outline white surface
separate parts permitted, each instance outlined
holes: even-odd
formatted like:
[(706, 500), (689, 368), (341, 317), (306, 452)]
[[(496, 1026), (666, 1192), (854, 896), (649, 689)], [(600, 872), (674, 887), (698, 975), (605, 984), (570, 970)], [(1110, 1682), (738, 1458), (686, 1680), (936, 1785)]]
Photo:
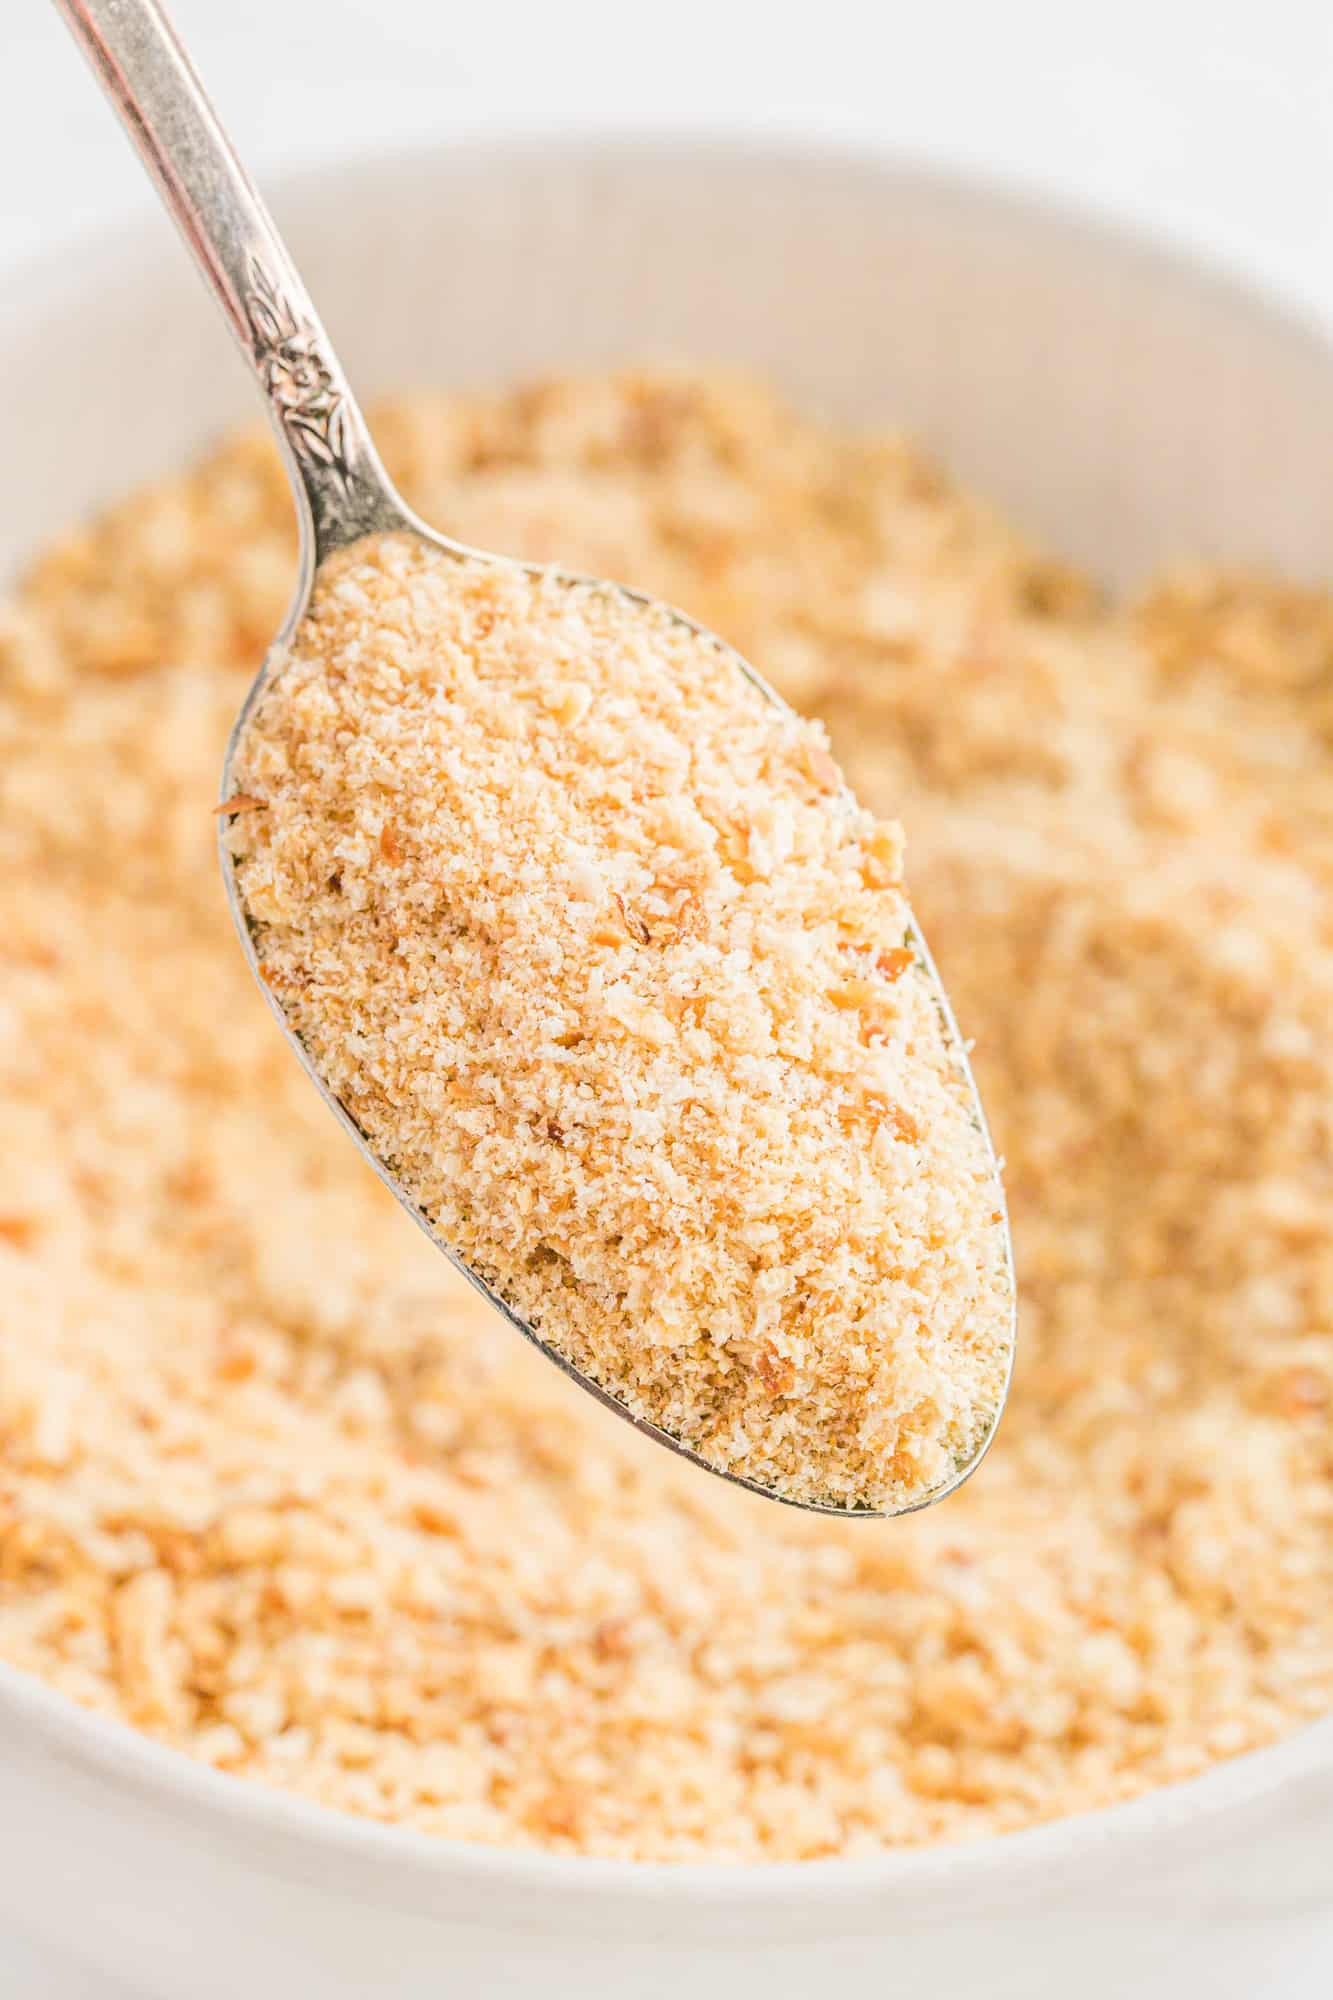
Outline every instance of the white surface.
[[(784, 1869), (656, 1870), (466, 1849), (336, 1816), (200, 1769), (0, 1668), (0, 1929), (41, 1949), (0, 1984), (12, 2000), (359, 2000), (382, 1990), (398, 1999), (719, 2000), (750, 1991), (795, 2000), (840, 1984), (949, 2000), (1179, 2000), (1279, 2000), (1326, 1991), (1332, 1962), (1333, 1718), (1277, 1747), (1129, 1806), (967, 1848)], [(1188, 521), (1190, 540), (1332, 566), (1333, 359), (1242, 297), (1116, 242), (1005, 204), (849, 163), (712, 152), (561, 153), (550, 148), (324, 174), (278, 190), (277, 202), (359, 380), (458, 375), (598, 357), (610, 347), (677, 340), (758, 361), (809, 397), (852, 416), (893, 409), (1079, 544), (1105, 541), (1111, 567), (1129, 567)], [(113, 472), (137, 478), (245, 403), (243, 372), (168, 231), (149, 229), (34, 277), (17, 311), (0, 288), (0, 568), (49, 510), (67, 512)]]
[[(436, 138), (516, 123), (705, 125), (840, 134), (1065, 194), (1169, 233), (1333, 317), (1333, 9), (1328, 0), (921, 0), (911, 7), (871, 0), (674, 0), (652, 7), (615, 0), (319, 0), (175, 0), (175, 14), (230, 125), (260, 169), (394, 136)], [(65, 32), (43, 0), (2, 0), (0, 17), (0, 261), (67, 224), (145, 202), (135, 165), (72, 55)]]

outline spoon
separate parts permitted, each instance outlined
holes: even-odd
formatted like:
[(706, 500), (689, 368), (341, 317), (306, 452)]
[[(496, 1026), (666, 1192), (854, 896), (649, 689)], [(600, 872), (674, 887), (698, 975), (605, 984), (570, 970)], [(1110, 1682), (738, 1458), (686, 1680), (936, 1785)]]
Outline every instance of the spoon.
[[(298, 273), (156, 0), (55, 0), (122, 119), (205, 276), (265, 396), (285, 460), (300, 521), (300, 567), (295, 597), (283, 629), (248, 693), (228, 746), (222, 785), (223, 803), (233, 799), (232, 763), (242, 733), (305, 616), (320, 568), (355, 542), (385, 534), (419, 538), (435, 550), (475, 562), (509, 562), (438, 535), (396, 493)], [(505, 1318), (593, 1396), (648, 1436), (703, 1468), (771, 1499), (811, 1511), (861, 1519), (913, 1511), (953, 1492), (976, 1467), (990, 1442), (1007, 1393), (1007, 1378), (990, 1424), (969, 1457), (929, 1492), (897, 1508), (843, 1506), (792, 1496), (731, 1472), (632, 1410), (546, 1341), (441, 1235), (322, 1077), (274, 991), (260, 978), (261, 988), (309, 1077), (383, 1182), (431, 1239)], [(931, 994), (994, 1179), (995, 1205), (1003, 1216), (1003, 1195), (963, 1044), (928, 951), (913, 920), (908, 939)], [(632, 591), (604, 584), (646, 619), (667, 616), (714, 647), (770, 702), (785, 706), (741, 658), (694, 623)], [(256, 941), (239, 890), (223, 817), (219, 851), (228, 901), (251, 970), (260, 977)], [(1010, 1366), (1013, 1346), (1013, 1277), (1007, 1220), (1002, 1230)], [(560, 574), (560, 583), (587, 582)]]

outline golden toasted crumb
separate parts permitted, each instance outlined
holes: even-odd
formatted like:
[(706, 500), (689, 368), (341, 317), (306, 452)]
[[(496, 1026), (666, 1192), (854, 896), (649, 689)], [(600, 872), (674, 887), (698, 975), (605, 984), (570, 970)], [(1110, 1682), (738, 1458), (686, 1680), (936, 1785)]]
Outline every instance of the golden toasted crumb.
[[(451, 1837), (654, 1860), (789, 1859), (979, 1837), (1132, 1796), (1292, 1730), (1333, 1695), (1333, 1534), (1326, 1385), (1332, 1383), (1333, 793), (1329, 766), (1333, 599), (1252, 578), (1178, 574), (1131, 612), (1109, 608), (896, 441), (839, 439), (731, 379), (633, 375), (492, 398), (416, 397), (384, 408), (376, 427), (414, 505), (472, 541), (627, 579), (701, 617), (823, 718), (858, 794), (912, 826), (914, 900), (968, 1032), (1007, 1171), (1025, 1322), (1008, 1413), (981, 1472), (945, 1505), (879, 1528), (781, 1511), (649, 1449), (495, 1321), (332, 1130), (245, 967), (220, 896), (209, 799), (238, 702), (285, 610), (296, 561), (289, 494), (268, 440), (244, 438), (50, 551), (0, 628), (0, 1214), (25, 1226), (0, 1248), (0, 1655), (73, 1698), (222, 1769), (349, 1811)], [(692, 927), (688, 872), (663, 888), (668, 915), (628, 957)]]
[[(837, 915), (854, 902), (869, 961), (907, 926), (899, 833), (842, 798), (809, 797), (808, 773), (821, 733), (770, 703), (714, 642), (614, 591), (446, 555), (417, 539), (370, 538), (336, 559), (238, 745), (235, 771), (268, 805), (230, 834), (263, 968), (322, 1075), (445, 1238), (553, 1346), (622, 1402), (724, 1470), (797, 1498), (855, 1508), (912, 1505), (971, 1461), (993, 1424), (1008, 1372), (1012, 1301), (994, 1173), (965, 1071), (924, 977), (890, 998), (881, 978), (847, 978)], [(892, 1100), (883, 1131), (849, 1130), (844, 1111), (878, 1089)], [(689, 936), (671, 928), (673, 884), (687, 871), (696, 914)], [(777, 1343), (787, 1379), (780, 1408), (759, 1359)], [(383, 869), (387, 795), (399, 869)], [(533, 1138), (554, 1123), (566, 1138), (555, 1148)]]
[(623, 896), (618, 892), (614, 892), (613, 899), (619, 912), (626, 931), (637, 943), (644, 945), (650, 943), (651, 933), (647, 924), (642, 917), (631, 913), (625, 903)]

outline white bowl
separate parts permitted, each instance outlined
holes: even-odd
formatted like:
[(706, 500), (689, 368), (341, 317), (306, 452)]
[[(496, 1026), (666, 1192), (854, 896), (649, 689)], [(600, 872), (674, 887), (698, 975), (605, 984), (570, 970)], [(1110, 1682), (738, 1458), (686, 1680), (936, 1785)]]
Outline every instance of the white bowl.
[[(870, 158), (730, 143), (656, 140), (494, 143), (340, 164), (281, 184), (274, 201), (358, 386), (476, 381), (663, 353), (739, 362), (774, 376), (807, 406), (856, 423), (901, 422), (1054, 543), (1121, 582), (1176, 553), (1273, 560), (1295, 574), (1333, 575), (1333, 347), (1239, 289), (1151, 248), (1010, 198)], [(203, 2000), (345, 2000), (383, 1989), (404, 2000), (430, 1995), (716, 2000), (740, 1992), (792, 2000), (844, 1980), (946, 2000), (1210, 1993), (1211, 2000), (1253, 2000), (1333, 1978), (1333, 1720), (1141, 1801), (991, 1842), (869, 1860), (761, 1868), (633, 1866), (475, 1849), (344, 1818), (203, 1769), (0, 1668), (0, 1991)], [(257, 409), (223, 332), (163, 222), (46, 256), (0, 291), (0, 417), (7, 459), (0, 501), (0, 562), (8, 564), (75, 513), (174, 462), (210, 432)], [(5, 1937), (35, 1970), (21, 1989), (5, 1983)]]

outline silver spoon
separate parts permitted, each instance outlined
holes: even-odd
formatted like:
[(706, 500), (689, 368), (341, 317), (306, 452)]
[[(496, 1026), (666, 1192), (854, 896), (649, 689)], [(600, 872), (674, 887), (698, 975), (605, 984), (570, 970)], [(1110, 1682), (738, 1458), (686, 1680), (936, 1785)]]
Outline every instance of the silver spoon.
[[(297, 271), (157, 0), (55, 0), (138, 148), (144, 163), (200, 266), (265, 394), (289, 474), (300, 523), (300, 565), (296, 593), (284, 626), (248, 694), (227, 747), (221, 797), (235, 794), (229, 774), (240, 734), (267, 685), (270, 669), (305, 616), (317, 571), (335, 552), (367, 536), (390, 532), (414, 535), (451, 555), (504, 561), (439, 535), (418, 518), (395, 491)], [(252, 931), (240, 899), (224, 824), (220, 853), (228, 901), (248, 962), (307, 1074), (381, 1179), (426, 1234), (505, 1318), (593, 1396), (644, 1433), (702, 1468), (772, 1500), (841, 1518), (882, 1518), (885, 1511), (796, 1500), (720, 1468), (667, 1432), (638, 1416), (541, 1338), (440, 1236), (318, 1073), (273, 991), (262, 980)], [(931, 988), (954, 1058), (972, 1093), (975, 1120), (989, 1150), (984, 1117), (956, 1024), (927, 948), (913, 922), (911, 941)], [(913, 1512), (952, 1493), (980, 1464), (1003, 1407), (1002, 1395), (990, 1427), (974, 1452), (945, 1482), (896, 1512)], [(723, 647), (740, 672), (777, 706), (781, 700), (732, 649)], [(1013, 1260), (1005, 1223), (1005, 1278), (1011, 1303), (1009, 1352), (1013, 1354)], [(670, 613), (719, 646), (720, 642), (681, 614)], [(652, 601), (626, 589), (626, 601), (648, 608)], [(1004, 1208), (996, 1171), (996, 1201)]]

